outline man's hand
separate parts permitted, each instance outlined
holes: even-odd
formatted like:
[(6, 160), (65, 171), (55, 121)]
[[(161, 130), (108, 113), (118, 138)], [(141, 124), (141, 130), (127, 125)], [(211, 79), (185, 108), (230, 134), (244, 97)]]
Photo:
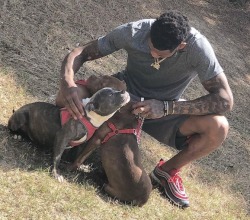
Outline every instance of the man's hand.
[(75, 87), (65, 87), (65, 86), (61, 88), (62, 98), (63, 96), (63, 101), (64, 105), (75, 120), (78, 119), (82, 118), (83, 114), (84, 116), (83, 106), (81, 101), (78, 96), (77, 90), (77, 86)]
[(84, 62), (97, 59), (104, 56), (99, 52), (98, 47), (98, 40), (94, 40), (90, 42), (81, 47), (74, 48), (69, 54), (67, 54), (62, 63), (61, 70), (61, 82), (60, 91), (62, 99), (63, 104), (74, 118), (75, 119), (80, 119), (84, 114), (83, 107), (81, 101), (78, 96), (77, 91), (77, 87), (75, 83), (74, 82), (74, 75), (80, 68), (83, 64)]
[(136, 115), (140, 114), (141, 116), (146, 118), (149, 119), (155, 119), (160, 118), (164, 116), (164, 106), (163, 102), (158, 100), (152, 99), (150, 100), (149, 100), (138, 102), (137, 103), (133, 105), (133, 109), (135, 109), (131, 112)]

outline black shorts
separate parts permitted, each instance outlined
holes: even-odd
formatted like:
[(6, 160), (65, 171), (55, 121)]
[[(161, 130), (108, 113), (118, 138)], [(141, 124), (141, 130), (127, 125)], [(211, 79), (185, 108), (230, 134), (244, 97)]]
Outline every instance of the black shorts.
[(170, 116), (163, 117), (159, 119), (149, 119), (144, 121), (143, 127), (143, 131), (144, 131), (159, 141), (163, 143), (172, 147), (174, 147), (179, 150), (182, 150), (186, 145), (187, 147), (187, 137), (183, 135), (179, 132), (179, 128), (183, 123), (183, 122), (189, 118), (189, 116), (185, 115), (168, 115)]

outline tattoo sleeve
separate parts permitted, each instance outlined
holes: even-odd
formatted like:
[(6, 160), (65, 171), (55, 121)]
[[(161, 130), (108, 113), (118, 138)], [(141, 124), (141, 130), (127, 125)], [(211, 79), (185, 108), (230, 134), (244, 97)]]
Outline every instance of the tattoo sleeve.
[(78, 49), (82, 51), (81, 52), (79, 55), (75, 56), (74, 60), (73, 65), (74, 72), (77, 72), (84, 62), (97, 59), (101, 57), (102, 57), (98, 49), (98, 41), (96, 40), (93, 41), (85, 45), (81, 48)]
[(219, 114), (223, 114), (228, 111), (232, 109), (233, 102), (233, 98), (232, 93), (227, 81), (226, 76), (222, 73), (204, 82), (203, 83), (204, 88), (209, 92), (209, 94), (191, 101), (185, 101), (175, 102), (174, 110), (174, 114), (179, 114), (198, 115)]
[(83, 64), (84, 62), (96, 59), (102, 57), (103, 57), (98, 49), (98, 40), (94, 40), (81, 47), (76, 48), (69, 53), (64, 59), (62, 63), (61, 70), (61, 83), (66, 84), (66, 85), (73, 81), (74, 75), (80, 68)]

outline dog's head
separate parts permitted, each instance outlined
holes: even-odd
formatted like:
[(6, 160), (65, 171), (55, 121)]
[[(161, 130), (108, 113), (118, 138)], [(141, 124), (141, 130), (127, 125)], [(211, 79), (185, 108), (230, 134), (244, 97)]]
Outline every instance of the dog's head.
[(87, 87), (91, 94), (93, 94), (100, 90), (101, 89), (107, 87), (109, 87), (119, 91), (122, 91), (126, 90), (126, 84), (125, 82), (118, 79), (112, 76), (105, 75), (101, 76), (99, 76), (91, 75), (87, 80)]
[(29, 117), (27, 113), (28, 112), (22, 112), (21, 110), (17, 111), (14, 111), (13, 109), (13, 113), (11, 117), (9, 118), (8, 123), (8, 129), (11, 131), (15, 132), (19, 132), (23, 131), (26, 127), (28, 123), (28, 119)]
[(124, 90), (116, 90), (112, 88), (108, 87), (106, 87), (101, 89), (92, 96), (87, 104), (86, 103), (85, 110), (88, 111), (93, 111), (99, 115), (102, 116), (106, 116), (112, 114), (113, 114), (123, 106), (127, 104), (130, 100), (130, 96), (129, 93)]

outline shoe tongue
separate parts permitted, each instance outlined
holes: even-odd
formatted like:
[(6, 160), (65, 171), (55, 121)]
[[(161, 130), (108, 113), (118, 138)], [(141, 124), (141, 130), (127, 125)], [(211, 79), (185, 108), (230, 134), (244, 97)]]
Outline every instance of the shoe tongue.
[(173, 169), (168, 172), (170, 176), (174, 176), (181, 170), (177, 169)]
[(161, 159), (159, 162), (159, 167), (160, 167), (165, 163), (164, 160)]

